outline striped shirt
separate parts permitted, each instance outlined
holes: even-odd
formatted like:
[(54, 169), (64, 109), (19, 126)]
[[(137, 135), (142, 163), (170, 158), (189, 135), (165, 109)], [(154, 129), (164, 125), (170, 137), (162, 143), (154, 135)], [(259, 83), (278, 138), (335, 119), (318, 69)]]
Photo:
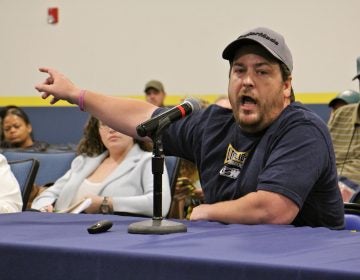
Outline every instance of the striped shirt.
[(331, 116), (329, 120), (328, 125), (333, 143), (336, 159), (336, 163), (339, 176), (344, 176), (360, 185), (360, 130), (359, 103), (342, 106), (337, 109)]

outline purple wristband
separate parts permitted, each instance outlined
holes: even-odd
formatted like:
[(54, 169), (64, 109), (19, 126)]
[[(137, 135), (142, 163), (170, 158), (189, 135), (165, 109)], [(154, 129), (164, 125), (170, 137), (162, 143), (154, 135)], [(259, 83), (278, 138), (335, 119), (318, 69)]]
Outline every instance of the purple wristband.
[(86, 92), (85, 90), (81, 90), (79, 95), (78, 102), (78, 106), (81, 111), (85, 111), (84, 100), (85, 92)]

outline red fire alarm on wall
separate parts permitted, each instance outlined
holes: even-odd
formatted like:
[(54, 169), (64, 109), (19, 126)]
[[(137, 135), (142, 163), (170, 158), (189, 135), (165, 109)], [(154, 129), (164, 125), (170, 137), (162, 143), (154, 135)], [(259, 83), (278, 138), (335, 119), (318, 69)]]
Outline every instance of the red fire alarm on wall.
[(58, 22), (58, 8), (56, 7), (50, 7), (52, 8), (48, 8), (48, 15), (47, 20), (49, 24), (57, 24)]

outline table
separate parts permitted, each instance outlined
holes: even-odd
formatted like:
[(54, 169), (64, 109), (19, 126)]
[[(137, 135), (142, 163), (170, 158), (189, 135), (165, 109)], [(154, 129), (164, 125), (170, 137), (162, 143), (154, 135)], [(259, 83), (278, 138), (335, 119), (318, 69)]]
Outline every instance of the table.
[[(162, 235), (128, 234), (127, 229), (129, 224), (143, 220), (145, 218), (114, 216), (116, 215), (64, 214), (24, 212), (12, 214), (0, 214), (0, 279), (8, 280), (35, 279), (84, 279), (88, 280), (101, 279), (232, 279), (360, 279), (360, 232), (334, 231), (324, 228), (317, 228), (270, 225), (226, 225), (215, 222), (194, 222), (184, 221), (188, 228), (188, 232)], [(114, 224), (110, 231), (94, 235), (88, 234), (87, 227), (104, 218), (111, 220)]]

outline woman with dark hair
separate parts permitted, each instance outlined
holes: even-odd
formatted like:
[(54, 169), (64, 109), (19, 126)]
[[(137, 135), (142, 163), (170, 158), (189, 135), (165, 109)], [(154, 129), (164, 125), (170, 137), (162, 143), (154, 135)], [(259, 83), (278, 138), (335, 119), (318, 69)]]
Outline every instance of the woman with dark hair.
[[(145, 146), (132, 138), (116, 131), (91, 116), (84, 130), (84, 135), (78, 146), (78, 155), (71, 164), (71, 169), (52, 186), (41, 193), (32, 203), (32, 208), (47, 212), (63, 211), (87, 198), (91, 198), (91, 205), (85, 209), (85, 213), (109, 213), (113, 212), (149, 216), (153, 216), (153, 178), (151, 166), (152, 154), (146, 150)], [(163, 179), (163, 195), (162, 204), (163, 216), (166, 216), (169, 209), (171, 200), (168, 176), (165, 168)]]
[(35, 141), (33, 137), (32, 128), (29, 118), (25, 112), (20, 108), (14, 105), (10, 105), (5, 107), (0, 111), (1, 125), (1, 148), (15, 148), (30, 149), (38, 151), (45, 151), (48, 147), (50, 145), (44, 142)]

